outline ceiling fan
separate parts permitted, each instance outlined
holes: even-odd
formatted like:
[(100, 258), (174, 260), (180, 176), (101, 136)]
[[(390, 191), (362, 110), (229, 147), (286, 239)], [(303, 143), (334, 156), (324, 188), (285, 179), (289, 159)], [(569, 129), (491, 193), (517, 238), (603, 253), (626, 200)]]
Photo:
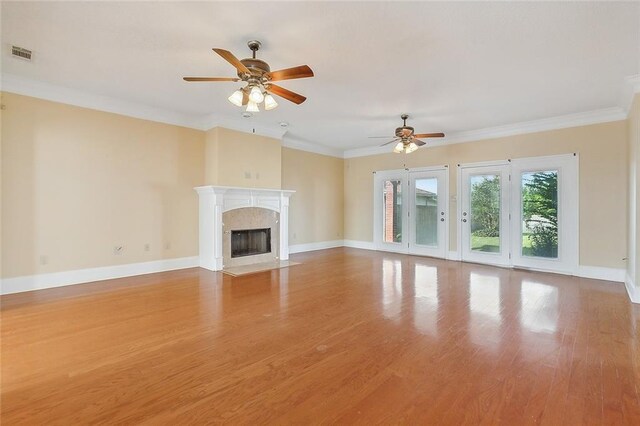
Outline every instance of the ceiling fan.
[(261, 43), (256, 40), (252, 40), (247, 43), (252, 53), (252, 58), (238, 59), (229, 51), (217, 48), (212, 48), (215, 52), (236, 68), (238, 77), (184, 77), (184, 81), (193, 82), (242, 81), (248, 84), (235, 91), (228, 99), (233, 104), (241, 107), (246, 105), (246, 112), (259, 112), (258, 104), (264, 102), (265, 111), (276, 108), (278, 104), (271, 94), (279, 96), (299, 105), (305, 101), (306, 97), (274, 84), (271, 82), (278, 81), (305, 78), (315, 76), (311, 68), (305, 65), (275, 71), (271, 71), (269, 66), (266, 62), (256, 58), (256, 52), (261, 48)]
[[(381, 145), (382, 147), (392, 143), (397, 142), (397, 143), (393, 151), (395, 153), (404, 153), (408, 154), (418, 149), (418, 147), (425, 145), (426, 143), (419, 138), (436, 138), (445, 137), (444, 133), (434, 133), (414, 134), (414, 128), (406, 125), (406, 120), (410, 117), (406, 114), (402, 114), (401, 117), (404, 126), (396, 128), (395, 132), (395, 136), (392, 140)], [(374, 138), (388, 138), (385, 136), (381, 137), (371, 137)]]

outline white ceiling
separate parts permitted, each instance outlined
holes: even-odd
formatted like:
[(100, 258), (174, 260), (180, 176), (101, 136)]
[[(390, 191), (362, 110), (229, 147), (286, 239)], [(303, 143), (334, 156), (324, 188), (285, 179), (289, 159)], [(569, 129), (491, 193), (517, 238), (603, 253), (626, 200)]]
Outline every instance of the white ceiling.
[[(283, 100), (277, 110), (259, 113), (252, 121), (255, 125), (275, 125), (282, 120), (291, 123), (286, 137), (342, 150), (375, 146), (379, 142), (366, 137), (388, 135), (400, 124), (399, 113), (410, 113), (410, 123), (420, 132), (444, 132), (449, 134), (611, 107), (621, 106), (624, 77), (640, 73), (640, 3), (514, 3), (481, 3), (321, 2), (317, 3), (267, 2), (180, 3), (164, 2), (122, 3), (2, 2), (2, 73), (187, 114), (239, 117), (240, 110), (225, 99), (237, 88), (237, 83), (184, 83), (182, 75), (234, 76), (234, 69), (211, 51), (212, 46), (231, 50), (240, 58), (249, 56), (246, 41), (259, 38), (264, 44), (259, 54), (274, 70), (307, 63), (315, 72), (315, 78), (284, 82), (280, 85), (309, 97), (300, 107)], [(9, 57), (7, 50), (12, 43), (35, 51), (33, 63)]]

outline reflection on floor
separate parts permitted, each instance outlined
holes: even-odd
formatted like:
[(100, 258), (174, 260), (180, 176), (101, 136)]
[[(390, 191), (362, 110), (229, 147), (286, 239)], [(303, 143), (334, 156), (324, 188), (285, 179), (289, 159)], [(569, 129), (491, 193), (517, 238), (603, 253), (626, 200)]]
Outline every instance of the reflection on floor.
[(299, 265), (300, 263), (287, 260), (285, 261), (279, 261), (256, 263), (249, 265), (230, 267), (224, 267), (223, 272), (232, 276), (239, 276), (261, 272), (276, 269), (285, 268), (291, 266)]
[(236, 277), (197, 268), (7, 296), (2, 299), (2, 423), (201, 423), (333, 423), (514, 424), (640, 424), (640, 307), (629, 302), (624, 287), (616, 283), (361, 250), (342, 248), (293, 255), (303, 265)]

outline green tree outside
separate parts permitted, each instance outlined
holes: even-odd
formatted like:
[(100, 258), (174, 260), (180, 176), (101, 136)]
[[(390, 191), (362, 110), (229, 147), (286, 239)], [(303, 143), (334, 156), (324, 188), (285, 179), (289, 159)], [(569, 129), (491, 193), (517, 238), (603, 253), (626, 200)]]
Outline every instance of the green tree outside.
[(558, 256), (558, 193), (557, 189), (558, 177), (557, 171), (543, 171), (545, 172), (528, 173), (523, 175), (522, 181), (523, 219), (526, 225), (525, 234), (530, 231), (528, 236), (531, 242), (530, 252), (524, 249), (523, 254), (544, 257), (554, 258)]
[(471, 231), (473, 235), (480, 237), (499, 237), (500, 213), (500, 181), (499, 176), (474, 176), (471, 182)]

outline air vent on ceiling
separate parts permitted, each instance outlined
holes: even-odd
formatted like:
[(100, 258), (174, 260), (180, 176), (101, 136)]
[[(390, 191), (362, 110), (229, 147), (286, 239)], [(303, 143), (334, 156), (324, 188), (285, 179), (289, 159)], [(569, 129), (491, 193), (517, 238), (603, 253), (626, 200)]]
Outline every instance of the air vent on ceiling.
[(12, 56), (22, 59), (26, 60), (31, 61), (32, 57), (32, 51), (27, 49), (22, 48), (17, 46), (12, 46)]

